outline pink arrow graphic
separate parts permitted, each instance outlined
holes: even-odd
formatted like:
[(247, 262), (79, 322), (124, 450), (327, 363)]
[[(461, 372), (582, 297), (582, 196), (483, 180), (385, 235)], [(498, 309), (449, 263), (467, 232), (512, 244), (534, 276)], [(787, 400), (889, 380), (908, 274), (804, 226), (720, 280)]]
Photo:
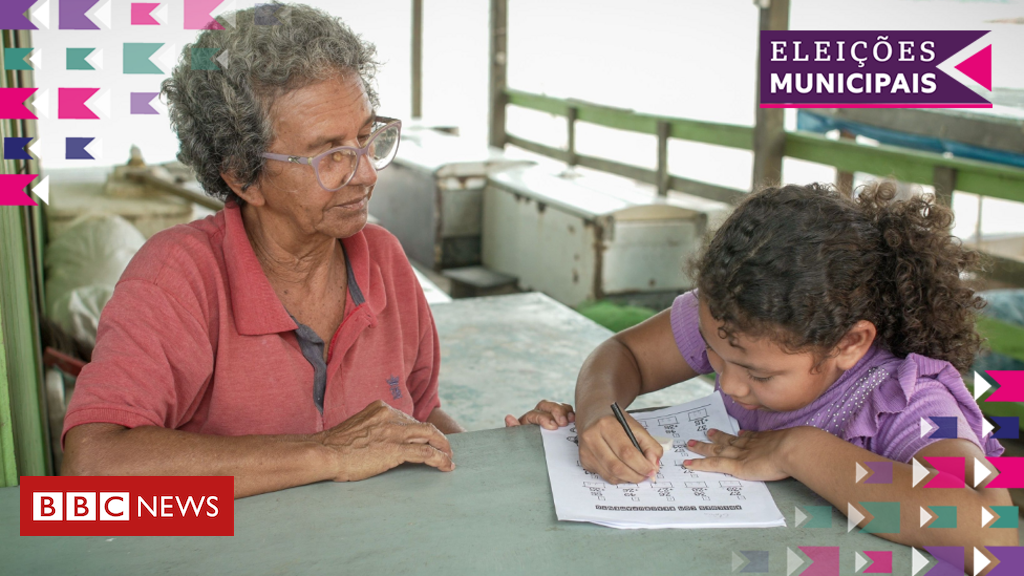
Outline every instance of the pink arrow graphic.
[(225, 28), (210, 15), (213, 10), (223, 2), (223, 0), (185, 0), (184, 9), (184, 29), (189, 30), (198, 30), (203, 29), (222, 30)]
[(1020, 402), (1024, 401), (1024, 371), (1016, 370), (988, 370), (987, 374), (996, 380), (999, 387), (989, 396), (984, 400), (987, 402)]
[(840, 571), (840, 547), (836, 546), (799, 546), (799, 549), (805, 553), (812, 561), (811, 565), (801, 573), (801, 576), (838, 576)]
[(869, 574), (893, 574), (892, 564), (893, 560), (893, 551), (865, 551), (863, 552), (873, 563), (862, 573)]
[(131, 3), (131, 25), (160, 25), (160, 22), (155, 19), (150, 13), (158, 7), (161, 3)]
[(989, 488), (1024, 488), (1024, 457), (987, 457), (987, 460), (993, 464), (998, 471), (998, 475), (986, 486)]
[(99, 91), (99, 88), (58, 88), (58, 119), (100, 119), (95, 113), (84, 104), (93, 94)]
[(27, 185), (38, 176), (35, 174), (2, 174), (0, 177), (0, 206), (38, 206), (24, 190)]
[(0, 119), (37, 119), (37, 117), (26, 107), (24, 103), (38, 88), (0, 88)]
[(992, 46), (991, 44), (954, 67), (955, 68), (983, 86), (988, 90), (992, 91)]
[(964, 457), (925, 457), (923, 458), (939, 472), (935, 477), (925, 485), (925, 488), (965, 488), (965, 482), (966, 460)]

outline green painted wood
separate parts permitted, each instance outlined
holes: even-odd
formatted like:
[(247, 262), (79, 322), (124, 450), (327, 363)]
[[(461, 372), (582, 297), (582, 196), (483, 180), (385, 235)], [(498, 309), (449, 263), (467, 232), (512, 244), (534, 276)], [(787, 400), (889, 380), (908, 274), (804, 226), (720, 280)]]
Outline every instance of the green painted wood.
[(892, 550), (894, 574), (910, 574), (911, 549), (856, 530), (847, 535), (845, 518), (833, 508), (831, 528), (794, 528), (794, 507), (829, 504), (797, 481), (769, 482), (769, 487), (789, 526), (763, 529), (621, 530), (556, 520), (539, 430), (535, 425), (450, 435), (457, 469), (446, 474), (421, 466), (403, 466), (366, 481), (346, 484), (322, 483), (236, 501), (235, 536), (218, 538), (186, 537), (89, 537), (61, 538), (19, 537), (17, 488), (0, 489), (0, 557), (10, 574), (66, 574), (107, 576), (117, 574), (214, 574), (225, 575), (342, 573), (362, 576), (406, 574), (484, 575), (495, 574), (684, 574), (690, 576), (731, 574), (732, 551), (765, 550), (770, 552), (770, 575), (786, 575), (786, 546), (842, 546), (841, 573), (854, 574), (854, 550)]
[[(11, 409), (10, 390), (7, 377), (6, 357), (2, 330), (0, 330), (0, 487), (9, 486), (16, 486), (18, 482), (17, 468), (15, 455), (13, 413)], [(3, 322), (2, 311), (0, 308), (0, 326)]]
[[(0, 383), (0, 458), (4, 466), (0, 481), (7, 485), (17, 484), (18, 475), (47, 475), (52, 469), (48, 445), (48, 436), (41, 395), (41, 355), (38, 326), (38, 283), (42, 280), (38, 269), (41, 264), (41, 210), (37, 207), (6, 207), (0, 207), (0, 325), (2, 329)], [(2, 120), (0, 124), (0, 137), (36, 135), (34, 122), (20, 120)], [(32, 72), (6, 70), (0, 77), (0, 86), (32, 86)], [(30, 47), (28, 31), (4, 30), (2, 34), (2, 45), (9, 47)], [(4, 173), (33, 173), (39, 163), (4, 160), (1, 167)]]
[[(804, 132), (786, 133), (785, 156), (833, 166), (844, 172), (860, 171), (884, 177), (891, 176), (907, 182), (932, 184), (936, 166), (957, 170), (957, 190), (998, 198), (1024, 202), (1024, 169), (965, 158), (947, 158), (940, 154), (886, 145), (872, 146), (844, 140), (832, 140), (822, 135)], [(505, 91), (509, 104), (566, 117), (570, 106), (577, 109), (577, 120), (611, 128), (656, 135), (658, 122), (663, 120), (671, 126), (670, 137), (685, 140), (748, 150), (753, 148), (753, 129), (749, 127), (638, 113), (632, 110), (605, 106), (576, 100), (566, 100), (509, 89)]]
[(34, 308), (30, 285), (32, 275), (25, 232), (24, 207), (0, 207), (0, 304), (3, 338), (3, 351), (6, 368), (0, 375), (8, 394), (12, 416), (14, 451), (18, 475), (44, 475), (49, 473), (49, 461), (41, 402), (40, 355), (37, 328), (38, 324), (33, 313)]
[(681, 118), (638, 113), (632, 110), (612, 107), (576, 100), (566, 100), (509, 89), (506, 92), (508, 104), (566, 117), (570, 107), (577, 108), (577, 120), (612, 128), (656, 135), (658, 122), (667, 122), (670, 127), (670, 137), (679, 139), (750, 150), (753, 145), (753, 128), (745, 126), (691, 120)]
[(957, 158), (947, 158), (942, 155), (887, 145), (871, 146), (844, 140), (832, 140), (822, 135), (804, 132), (786, 133), (786, 156), (834, 166), (839, 170), (851, 172), (858, 171), (883, 176), (893, 176), (902, 181), (932, 184), (935, 166), (954, 168), (957, 172), (957, 190), (1011, 200), (1024, 202), (1024, 169), (969, 159)]
[[(586, 155), (576, 154), (525, 139), (508, 133), (506, 137), (508, 143), (530, 151), (569, 163), (570, 158), (575, 165), (615, 174), (641, 182), (657, 185), (658, 176), (656, 171), (611, 160)], [(670, 189), (713, 200), (729, 203), (737, 201), (748, 192), (731, 188), (672, 175), (668, 175), (668, 185)]]

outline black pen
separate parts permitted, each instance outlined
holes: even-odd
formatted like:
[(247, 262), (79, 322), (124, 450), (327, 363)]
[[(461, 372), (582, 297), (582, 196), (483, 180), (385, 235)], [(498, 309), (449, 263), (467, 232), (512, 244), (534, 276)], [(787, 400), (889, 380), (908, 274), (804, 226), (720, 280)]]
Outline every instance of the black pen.
[[(611, 404), (611, 408), (615, 416), (625, 431), (632, 443), (641, 454), (643, 456), (643, 451), (631, 430), (617, 402)], [(654, 477), (652, 477), (650, 482), (654, 483), (655, 481)]]
[(621, 425), (631, 441), (638, 451), (640, 451), (643, 455), (643, 451), (631, 430), (617, 402), (611, 404), (611, 408), (616, 418)]

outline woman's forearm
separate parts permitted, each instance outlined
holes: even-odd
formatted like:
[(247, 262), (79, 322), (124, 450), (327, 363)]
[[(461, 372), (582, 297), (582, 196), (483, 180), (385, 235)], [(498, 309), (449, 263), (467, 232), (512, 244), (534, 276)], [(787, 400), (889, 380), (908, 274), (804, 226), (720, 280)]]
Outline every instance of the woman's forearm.
[[(969, 477), (967, 487), (954, 489), (924, 488), (925, 481), (913, 488), (913, 465), (888, 460), (893, 466), (892, 484), (856, 483), (855, 463), (887, 461), (885, 458), (853, 445), (822, 430), (808, 427), (791, 428), (784, 459), (786, 472), (829, 501), (845, 515), (851, 502), (861, 509), (860, 502), (884, 502), (899, 506), (899, 533), (877, 534), (889, 540), (911, 546), (964, 546), (967, 563), (970, 567), (974, 547), (993, 546), (1016, 546), (1018, 537), (1017, 530), (982, 528), (982, 506), (1011, 505), (1008, 491), (1001, 489), (973, 488)], [(954, 506), (956, 510), (956, 528), (922, 528), (920, 521), (920, 508), (933, 506)], [(971, 458), (965, 458), (965, 462), (970, 469)]]
[(131, 429), (113, 424), (85, 424), (74, 428), (67, 433), (62, 475), (150, 475), (235, 476), (234, 493), (237, 498), (333, 479), (337, 471), (332, 470), (330, 451), (312, 436), (298, 435), (278, 435), (222, 436), (192, 433), (151, 426), (143, 426)]

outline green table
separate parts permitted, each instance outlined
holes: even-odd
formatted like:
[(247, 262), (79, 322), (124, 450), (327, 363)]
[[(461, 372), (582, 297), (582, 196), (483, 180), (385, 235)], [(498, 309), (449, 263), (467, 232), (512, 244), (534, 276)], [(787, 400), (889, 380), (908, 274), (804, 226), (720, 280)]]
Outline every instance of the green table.
[[(47, 574), (107, 575), (182, 574), (252, 575), (261, 574), (341, 574), (362, 575), (434, 574), (480, 576), (508, 574), (720, 575), (732, 573), (732, 551), (768, 550), (771, 575), (786, 575), (786, 546), (841, 546), (841, 573), (854, 573), (854, 550), (894, 550), (894, 574), (910, 574), (910, 549), (857, 531), (847, 534), (845, 518), (833, 509), (832, 529), (781, 528), (714, 530), (621, 530), (556, 521), (538, 427), (476, 431), (450, 437), (458, 467), (452, 474), (408, 465), (365, 481), (351, 484), (322, 483), (236, 501), (235, 537), (67, 537), (19, 537), (19, 488), (0, 488), (0, 574)], [(789, 525), (793, 526), (794, 506), (828, 504), (795, 480), (768, 484)]]
[[(431, 306), (439, 335), (441, 351), (439, 386), (442, 407), (469, 431), (502, 427), (506, 413), (520, 415), (531, 409), (542, 399), (572, 403), (579, 370), (587, 356), (613, 333), (542, 293), (533, 292), (501, 296), (460, 299)], [(699, 377), (636, 399), (630, 408), (676, 405), (708, 395), (713, 391), (713, 380)]]

